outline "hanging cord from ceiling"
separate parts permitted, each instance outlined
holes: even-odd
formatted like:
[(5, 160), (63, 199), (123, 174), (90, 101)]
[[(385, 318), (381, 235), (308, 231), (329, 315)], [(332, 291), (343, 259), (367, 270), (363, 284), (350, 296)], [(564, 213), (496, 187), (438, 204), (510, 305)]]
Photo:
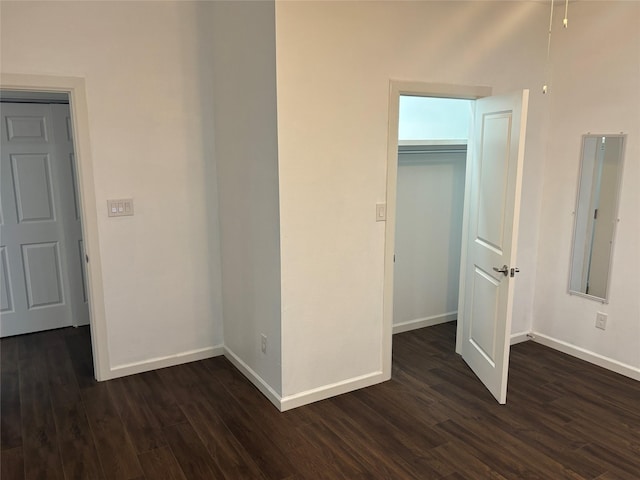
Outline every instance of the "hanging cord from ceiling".
[[(545, 83), (542, 89), (542, 93), (545, 94), (548, 92), (548, 86), (550, 74), (550, 55), (552, 35), (553, 17), (554, 4), (554, 0), (550, 0), (550, 14), (548, 34), (547, 52), (545, 70)], [(565, 9), (563, 21), (563, 27), (568, 29), (568, 8), (569, 0), (565, 0)]]

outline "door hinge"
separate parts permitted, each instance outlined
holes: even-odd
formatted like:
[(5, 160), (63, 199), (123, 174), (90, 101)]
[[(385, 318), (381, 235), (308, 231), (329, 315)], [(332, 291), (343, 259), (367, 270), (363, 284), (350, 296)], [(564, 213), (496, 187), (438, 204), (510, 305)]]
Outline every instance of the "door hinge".
[(85, 257), (86, 263), (89, 263), (89, 259), (88, 255), (85, 254)]

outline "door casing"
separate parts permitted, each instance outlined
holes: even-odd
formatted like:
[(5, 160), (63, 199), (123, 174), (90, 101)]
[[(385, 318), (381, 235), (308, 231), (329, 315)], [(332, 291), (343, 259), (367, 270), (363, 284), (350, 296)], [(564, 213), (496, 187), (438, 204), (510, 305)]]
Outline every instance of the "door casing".
[(99, 381), (106, 380), (112, 377), (111, 373), (107, 340), (106, 324), (98, 228), (98, 224), (93, 177), (93, 167), (89, 136), (89, 121), (86, 96), (85, 82), (83, 78), (44, 75), (16, 74), (2, 73), (0, 77), (0, 89), (30, 92), (51, 92), (68, 94), (72, 125), (75, 134), (73, 139), (77, 172), (78, 201), (82, 223), (82, 231), (85, 244), (85, 251), (90, 261), (86, 264), (86, 275), (94, 370), (95, 378)]
[[(484, 86), (470, 86), (395, 80), (390, 80), (387, 167), (385, 244), (384, 263), (383, 308), (382, 355), (382, 369), (385, 380), (391, 379), (392, 357), (394, 266), (396, 206), (397, 193), (399, 106), (400, 95), (404, 95), (474, 100), (492, 95), (492, 88)], [(458, 308), (459, 315), (464, 309), (464, 274), (459, 273), (460, 281)], [(468, 210), (468, 195), (465, 194), (464, 205), (462, 238), (467, 238)], [(462, 346), (462, 323), (458, 321), (456, 339), (456, 352), (460, 354)], [(468, 191), (469, 185), (471, 161), (469, 161), (471, 148), (467, 152), (467, 161), (465, 179), (465, 193)], [(462, 241), (461, 262), (461, 273), (465, 272), (462, 266), (466, 264), (466, 244)], [(473, 132), (469, 132), (472, 139)]]

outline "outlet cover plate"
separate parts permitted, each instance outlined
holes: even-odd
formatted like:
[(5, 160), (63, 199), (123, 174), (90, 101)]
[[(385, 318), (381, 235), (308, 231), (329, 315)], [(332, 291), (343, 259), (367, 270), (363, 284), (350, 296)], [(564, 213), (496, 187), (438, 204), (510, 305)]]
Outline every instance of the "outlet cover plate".
[(132, 216), (134, 213), (133, 203), (133, 199), (129, 198), (130, 199), (120, 199), (108, 200), (108, 217), (127, 216)]

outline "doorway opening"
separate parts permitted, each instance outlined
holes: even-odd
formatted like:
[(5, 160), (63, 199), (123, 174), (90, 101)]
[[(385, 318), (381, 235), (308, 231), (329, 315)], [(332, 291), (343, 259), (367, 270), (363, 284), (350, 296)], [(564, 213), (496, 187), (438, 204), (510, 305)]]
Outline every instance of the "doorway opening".
[(467, 148), (473, 105), (472, 100), (405, 95), (400, 95), (399, 102), (398, 155), (395, 224), (395, 250), (393, 300), (393, 334), (454, 321), (457, 316)]
[[(474, 100), (490, 96), (492, 92), (491, 87), (469, 86), (398, 81), (391, 80), (390, 88), (388, 144), (387, 161), (387, 217), (385, 233), (385, 267), (383, 297), (383, 372), (386, 378), (391, 378), (393, 333), (398, 333), (404, 330), (436, 323), (453, 317), (453, 311), (442, 312), (433, 318), (427, 316), (425, 320), (412, 323), (410, 319), (399, 317), (397, 323), (394, 318), (394, 300), (395, 294), (394, 283), (396, 244), (396, 217), (400, 146), (400, 106), (401, 98), (409, 98), (418, 99), (417, 105), (414, 109), (419, 115), (412, 114), (409, 106), (410, 116), (420, 117), (419, 112), (430, 102), (434, 102), (438, 99), (460, 100), (469, 101), (472, 109)], [(455, 127), (451, 127), (444, 131), (440, 130), (444, 124), (436, 114), (430, 118), (429, 127), (421, 126), (425, 122), (404, 121), (402, 136), (431, 136), (431, 150), (437, 150), (437, 137), (456, 137), (469, 138), (470, 130), (469, 123), (465, 127), (459, 119)], [(461, 354), (462, 322), (457, 322), (455, 352)], [(464, 193), (468, 188), (468, 169), (470, 164), (465, 155)], [(404, 138), (402, 148), (409, 150), (413, 147), (411, 138)], [(457, 272), (446, 272), (450, 276), (460, 278), (460, 267)], [(462, 142), (458, 141), (459, 146), (457, 156), (461, 154)], [(419, 101), (423, 98), (428, 99), (421, 107)], [(462, 110), (465, 104), (461, 103), (456, 106)], [(465, 236), (464, 225), (461, 238)], [(463, 210), (468, 208), (464, 203)], [(464, 202), (468, 201), (465, 194)], [(410, 322), (403, 326), (406, 321)], [(427, 131), (432, 133), (421, 133)]]
[[(87, 299), (89, 327), (83, 327), (86, 331), (85, 340), (91, 339), (86, 348), (86, 352), (92, 361), (94, 378), (99, 381), (106, 380), (112, 377), (109, 358), (99, 242), (92, 159), (89, 135), (89, 120), (85, 82), (83, 78), (45, 75), (1, 73), (0, 78), (0, 92), (15, 92), (12, 101), (21, 96), (35, 101), (44, 99), (56, 101), (67, 100), (69, 111), (69, 130), (72, 134), (72, 144), (74, 172), (77, 182), (76, 201), (80, 220), (82, 245), (86, 257), (77, 254), (84, 266), (85, 276), (82, 283)], [(61, 246), (47, 245), (40, 250), (34, 249), (33, 253), (37, 254), (34, 259), (42, 261), (49, 259), (49, 265), (56, 265), (57, 250), (62, 252)], [(49, 175), (47, 161), (41, 160), (23, 164), (30, 170), (40, 172), (40, 182)], [(55, 296), (58, 292), (39, 291), (38, 295), (42, 298), (48, 299)], [(34, 123), (28, 121), (20, 127), (29, 134), (29, 128), (33, 128)], [(35, 203), (41, 206), (47, 203), (43, 201)], [(19, 128), (20, 118), (15, 126)], [(48, 267), (57, 274), (56, 269)], [(84, 367), (90, 369), (88, 362)], [(41, 191), (40, 200), (44, 197)], [(54, 202), (56, 197), (51, 194)]]
[[(78, 145), (86, 152), (87, 134), (85, 125), (77, 136), (76, 122), (86, 120), (82, 80), (57, 77), (17, 76), (6, 74), (2, 76), (0, 95), (2, 150), (2, 202), (0, 263), (1, 287), (0, 338), (25, 336), (21, 343), (48, 342), (50, 330), (59, 329), (74, 352), (83, 354), (86, 359), (84, 366), (96, 380), (106, 376), (100, 373), (98, 339), (94, 338), (90, 288), (83, 208)], [(85, 190), (93, 191), (93, 183), (84, 179)], [(84, 158), (84, 169), (90, 171), (90, 158)]]
[(2, 239), (0, 247), (1, 274), (2, 278), (0, 318), (0, 337), (4, 337), (72, 326), (77, 327), (89, 324), (89, 310), (84, 267), (85, 257), (80, 205), (78, 201), (77, 170), (73, 141), (74, 135), (67, 93), (27, 92), (1, 90), (0, 95), (1, 123)]
[[(520, 270), (516, 267), (517, 240), (528, 101), (528, 89), (494, 97), (488, 88), (433, 85), (392, 81), (390, 90), (389, 135), (387, 170), (387, 220), (385, 232), (385, 264), (383, 328), (383, 372), (387, 378), (391, 377), (394, 317), (394, 283), (396, 244), (396, 220), (402, 215), (397, 210), (402, 200), (398, 190), (402, 176), (398, 164), (398, 139), (401, 95), (471, 100), (473, 114), (468, 131), (469, 145), (465, 170), (463, 213), (458, 275), (459, 283), (456, 335), (456, 351), (500, 404), (506, 402), (507, 380), (515, 274)], [(441, 209), (443, 202), (439, 198), (429, 200)]]

